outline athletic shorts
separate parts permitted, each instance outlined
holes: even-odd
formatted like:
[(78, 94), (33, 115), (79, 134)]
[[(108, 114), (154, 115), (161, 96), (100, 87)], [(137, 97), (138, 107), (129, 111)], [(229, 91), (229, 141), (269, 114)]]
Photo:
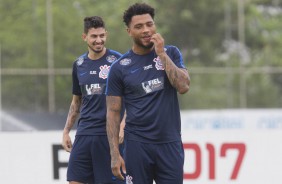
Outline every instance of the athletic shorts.
[(153, 180), (158, 184), (182, 184), (183, 182), (184, 151), (183, 146), (181, 141), (177, 142), (173, 142), (160, 144), (154, 144), (138, 142), (137, 141), (125, 140), (124, 147), (124, 157), (126, 168), (126, 184), (153, 184)]
[(67, 181), (73, 181), (90, 184), (124, 184), (125, 182), (118, 179), (112, 175), (111, 166), (111, 162), (110, 151), (107, 136), (76, 136), (70, 156), (68, 165), (67, 174)]

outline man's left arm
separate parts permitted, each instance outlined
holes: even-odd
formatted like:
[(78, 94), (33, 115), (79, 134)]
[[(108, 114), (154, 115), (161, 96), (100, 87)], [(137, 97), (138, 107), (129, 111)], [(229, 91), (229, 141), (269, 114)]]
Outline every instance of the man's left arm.
[(155, 46), (155, 50), (160, 59), (161, 60), (164, 67), (169, 80), (172, 86), (175, 87), (180, 94), (183, 94), (189, 91), (190, 79), (190, 78), (189, 74), (187, 70), (182, 68), (178, 68), (167, 54), (164, 49), (164, 40), (162, 36), (158, 33), (157, 33), (153, 35), (151, 41), (153, 42)]
[(188, 73), (187, 69), (182, 68), (178, 68), (167, 54), (165, 52), (159, 56), (162, 62), (169, 80), (172, 86), (175, 87), (180, 94), (183, 94), (189, 91), (190, 79), (189, 73)]

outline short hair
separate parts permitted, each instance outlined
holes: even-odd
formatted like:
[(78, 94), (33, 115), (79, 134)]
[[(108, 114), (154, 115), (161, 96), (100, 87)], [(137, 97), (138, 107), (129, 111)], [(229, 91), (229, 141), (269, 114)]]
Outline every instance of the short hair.
[(88, 33), (89, 29), (92, 28), (101, 28), (99, 27), (105, 28), (105, 24), (102, 18), (98, 16), (92, 16), (90, 17), (85, 17), (84, 20), (84, 33)]
[(128, 28), (129, 26), (129, 25), (131, 22), (133, 16), (138, 15), (149, 14), (154, 20), (155, 10), (155, 9), (147, 4), (145, 3), (136, 3), (132, 5), (126, 10), (125, 11), (123, 17), (123, 21)]

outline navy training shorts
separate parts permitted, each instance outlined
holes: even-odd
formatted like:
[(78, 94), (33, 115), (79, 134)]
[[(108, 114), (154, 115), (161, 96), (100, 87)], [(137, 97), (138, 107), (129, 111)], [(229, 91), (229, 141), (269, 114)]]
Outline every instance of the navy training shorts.
[(145, 143), (129, 140), (125, 140), (124, 145), (124, 156), (126, 168), (126, 183), (141, 184), (153, 184), (153, 180), (158, 184), (183, 184), (184, 151), (182, 141), (166, 143), (158, 144)]
[(123, 184), (126, 182), (120, 180), (113, 176), (111, 169), (111, 162), (110, 151), (107, 137), (106, 135), (96, 136), (86, 136), (76, 136), (74, 142), (71, 152), (68, 165), (67, 174), (67, 181), (74, 181), (83, 183), (94, 184)]

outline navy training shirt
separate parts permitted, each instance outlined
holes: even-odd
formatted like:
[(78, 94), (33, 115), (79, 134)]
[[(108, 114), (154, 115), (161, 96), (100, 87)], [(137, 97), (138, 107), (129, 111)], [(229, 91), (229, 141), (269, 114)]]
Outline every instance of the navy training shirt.
[(72, 94), (82, 96), (82, 101), (80, 113), (80, 116), (78, 120), (78, 125), (76, 135), (106, 135), (106, 98), (105, 93), (106, 83), (111, 64), (119, 58), (120, 58), (121, 54), (113, 50), (107, 49), (104, 56), (97, 60), (92, 60), (88, 58), (88, 52), (80, 56), (73, 64), (73, 70), (72, 75), (73, 81)]
[[(117, 61), (111, 67), (108, 79), (106, 93), (107, 96), (122, 96), (124, 100), (127, 115), (126, 120), (125, 133), (128, 139), (142, 142), (155, 143), (163, 143), (177, 141), (181, 140), (181, 127), (180, 110), (177, 95), (177, 91), (170, 83), (163, 66), (159, 58), (154, 50), (145, 55), (137, 55), (131, 49)], [(174, 46), (165, 46), (165, 51), (178, 68), (185, 68), (181, 54), (178, 48)]]

